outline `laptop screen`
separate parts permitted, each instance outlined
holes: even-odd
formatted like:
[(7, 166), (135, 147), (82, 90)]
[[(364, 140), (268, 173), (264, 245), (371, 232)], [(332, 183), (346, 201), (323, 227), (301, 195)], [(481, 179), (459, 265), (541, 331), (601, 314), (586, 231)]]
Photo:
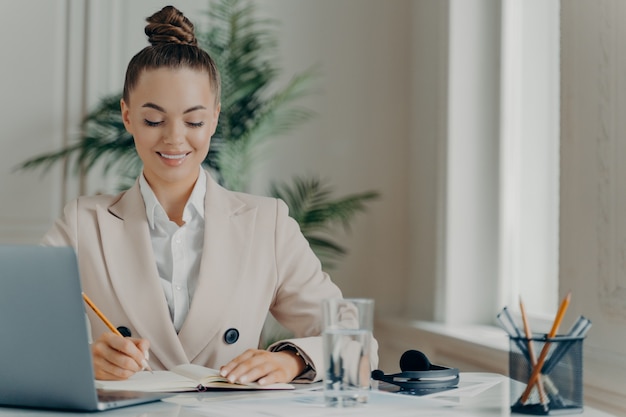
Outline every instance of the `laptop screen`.
[[(0, 346), (0, 405), (79, 410), (99, 410), (107, 407), (98, 403), (89, 345), (87, 321), (82, 296), (77, 260), (73, 248), (20, 245), (0, 245), (0, 332), (2, 339)], [(141, 399), (141, 403), (157, 399), (153, 394), (152, 399)], [(116, 406), (128, 405), (115, 402)]]

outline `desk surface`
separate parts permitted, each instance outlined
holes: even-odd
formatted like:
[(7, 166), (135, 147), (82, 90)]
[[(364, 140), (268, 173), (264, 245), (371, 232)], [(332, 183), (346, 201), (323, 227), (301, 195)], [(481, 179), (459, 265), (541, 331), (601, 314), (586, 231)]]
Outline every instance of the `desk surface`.
[[(387, 414), (397, 417), (414, 416), (418, 410), (432, 416), (462, 416), (469, 417), (510, 416), (510, 379), (499, 375), (479, 373), (461, 373), (461, 380), (458, 389), (423, 397), (395, 394), (373, 390), (368, 404), (349, 409), (324, 408), (321, 390), (305, 388), (287, 392), (220, 392), (184, 393), (159, 402), (129, 407), (98, 413), (68, 413), (30, 409), (0, 408), (0, 417), (48, 417), (64, 415), (80, 416), (125, 417), (151, 417), (248, 416), (307, 417), (330, 416), (379, 416)], [(587, 417), (607, 417), (611, 415), (585, 406), (582, 414), (575, 415)]]

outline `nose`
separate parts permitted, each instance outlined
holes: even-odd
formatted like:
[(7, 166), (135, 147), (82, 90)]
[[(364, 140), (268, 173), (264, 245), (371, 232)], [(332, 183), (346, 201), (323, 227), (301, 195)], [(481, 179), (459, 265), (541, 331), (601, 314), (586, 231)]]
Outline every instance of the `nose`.
[(170, 123), (169, 128), (164, 130), (163, 143), (170, 145), (176, 145), (180, 144), (184, 142), (184, 131), (185, 133), (184, 127), (181, 123), (173, 122), (175, 123)]

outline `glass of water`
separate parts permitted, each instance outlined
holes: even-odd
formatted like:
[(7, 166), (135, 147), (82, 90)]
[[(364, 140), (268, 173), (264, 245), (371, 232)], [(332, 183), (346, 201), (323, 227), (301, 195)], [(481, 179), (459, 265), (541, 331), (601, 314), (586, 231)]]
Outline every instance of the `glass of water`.
[(374, 303), (373, 299), (327, 299), (322, 302), (323, 315), (324, 387), (325, 405), (335, 407), (348, 407), (367, 402), (370, 388), (370, 378), (371, 372), (370, 357), (373, 323)]

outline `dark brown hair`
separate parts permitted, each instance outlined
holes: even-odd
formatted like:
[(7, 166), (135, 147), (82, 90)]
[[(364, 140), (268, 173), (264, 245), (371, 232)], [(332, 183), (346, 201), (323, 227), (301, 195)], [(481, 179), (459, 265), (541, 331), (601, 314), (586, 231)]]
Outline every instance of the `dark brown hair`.
[(216, 103), (220, 102), (220, 79), (218, 69), (213, 60), (206, 51), (199, 47), (194, 31), (194, 26), (179, 10), (172, 6), (167, 6), (146, 19), (148, 23), (145, 28), (145, 32), (151, 45), (146, 47), (134, 56), (129, 63), (126, 72), (123, 94), (124, 99), (128, 104), (130, 91), (135, 87), (142, 72), (148, 70), (162, 68), (187, 68), (206, 72), (209, 77), (210, 85), (216, 97)]

